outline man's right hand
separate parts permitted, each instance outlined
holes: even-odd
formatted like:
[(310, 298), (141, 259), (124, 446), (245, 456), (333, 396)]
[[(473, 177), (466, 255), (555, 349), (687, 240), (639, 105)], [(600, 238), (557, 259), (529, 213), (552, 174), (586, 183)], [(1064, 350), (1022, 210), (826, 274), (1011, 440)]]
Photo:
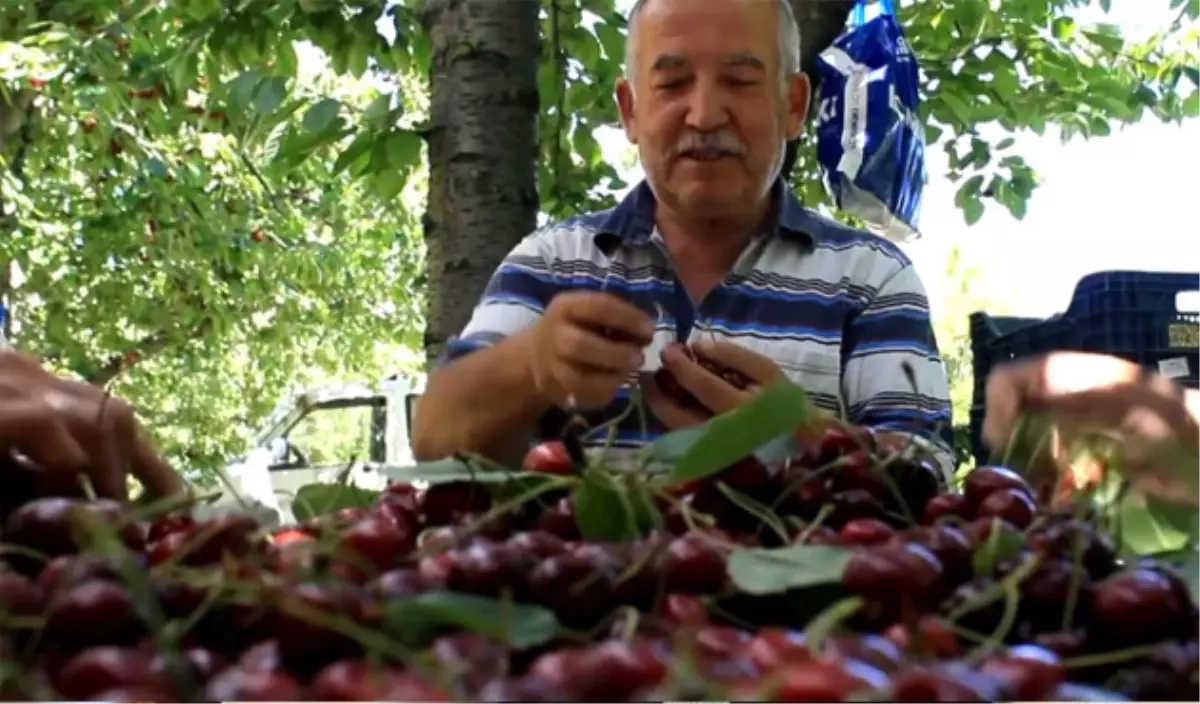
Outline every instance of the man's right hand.
[(610, 402), (620, 388), (643, 364), (645, 347), (653, 340), (654, 323), (646, 313), (612, 294), (590, 291), (571, 291), (554, 296), (541, 319), (527, 333), (530, 371), (538, 394), (548, 403), (561, 406), (576, 405), (579, 409), (599, 408)]

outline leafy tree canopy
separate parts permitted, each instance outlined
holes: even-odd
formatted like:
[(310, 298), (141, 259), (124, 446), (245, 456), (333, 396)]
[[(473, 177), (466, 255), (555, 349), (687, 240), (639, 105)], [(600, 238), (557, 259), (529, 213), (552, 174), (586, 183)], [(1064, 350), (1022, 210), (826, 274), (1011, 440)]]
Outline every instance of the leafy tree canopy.
[[(315, 369), (330, 374), (375, 374), (398, 362), (387, 350), (421, 347), (423, 258), (419, 219), (425, 172), (422, 141), (429, 131), (426, 102), (431, 43), (420, 27), (422, 2), (375, 0), (39, 0), (0, 8), (0, 293), (13, 311), (17, 343), (94, 382), (110, 382), (143, 409), (168, 451), (191, 466), (210, 466), (232, 452), (283, 391)], [(956, 200), (969, 224), (993, 201), (1021, 217), (1038, 181), (1032, 167), (1013, 150), (1014, 134), (1057, 126), (1066, 137), (1096, 137), (1146, 117), (1172, 122), (1200, 113), (1196, 23), (1200, 0), (1169, 0), (1178, 17), (1145, 42), (1128, 41), (1116, 25), (1079, 22), (1082, 0), (923, 0), (901, 4), (900, 15), (924, 69), (924, 105), (930, 149), (942, 148), (961, 187)], [(543, 3), (539, 190), (542, 210), (552, 217), (604, 204), (621, 185), (613, 165), (604, 162), (593, 130), (616, 122), (611, 90), (623, 53), (623, 20), (610, 0), (557, 0)], [(808, 146), (801, 150), (796, 188), (811, 203), (825, 200)], [(810, 0), (795, 0), (805, 23), (816, 23)]]

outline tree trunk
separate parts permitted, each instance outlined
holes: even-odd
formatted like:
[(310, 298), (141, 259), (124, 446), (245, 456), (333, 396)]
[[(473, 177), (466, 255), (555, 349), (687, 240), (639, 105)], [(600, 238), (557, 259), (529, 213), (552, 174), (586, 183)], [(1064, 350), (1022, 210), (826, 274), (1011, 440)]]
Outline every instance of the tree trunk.
[[(820, 83), (820, 77), (816, 65), (816, 58), (844, 31), (850, 13), (855, 4), (855, 0), (789, 0), (800, 30), (801, 40), (801, 68), (809, 76), (814, 96), (810, 104), (810, 117), (815, 116), (818, 109), (817, 93)], [(789, 177), (794, 169), (799, 147), (799, 140), (793, 140), (787, 144), (782, 172), (785, 177)]]
[(823, 51), (844, 31), (849, 15), (855, 4), (855, 0), (789, 0), (799, 26), (801, 38), (801, 67), (816, 84), (818, 80), (816, 69), (816, 58)]
[(425, 0), (421, 21), (432, 47), (431, 76), (431, 127), (428, 137), (430, 172), (428, 204), (424, 222), (429, 282), (429, 297), (425, 347), (430, 363), (440, 355), (447, 339), (463, 330), (490, 277), (507, 252), (535, 228), (539, 204), (536, 183), (538, 146), (537, 119), (539, 108), (537, 74), (540, 57), (539, 0)]

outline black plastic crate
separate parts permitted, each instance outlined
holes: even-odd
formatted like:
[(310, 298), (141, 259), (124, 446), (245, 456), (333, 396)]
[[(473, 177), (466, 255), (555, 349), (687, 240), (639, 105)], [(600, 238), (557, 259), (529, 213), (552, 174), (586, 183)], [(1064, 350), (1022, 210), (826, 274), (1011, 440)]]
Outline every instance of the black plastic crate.
[(974, 394), (970, 419), (973, 453), (977, 462), (985, 462), (988, 456), (980, 438), (987, 378), (993, 368), (1007, 361), (1057, 350), (1086, 351), (1116, 355), (1152, 369), (1169, 372), (1184, 384), (1197, 388), (1200, 378), (1200, 314), (1178, 311), (1176, 300), (1180, 292), (1200, 291), (1200, 274), (1111, 271), (1089, 274), (1078, 283), (1066, 312), (1047, 319), (1003, 317), (977, 312), (969, 316), (974, 375)]

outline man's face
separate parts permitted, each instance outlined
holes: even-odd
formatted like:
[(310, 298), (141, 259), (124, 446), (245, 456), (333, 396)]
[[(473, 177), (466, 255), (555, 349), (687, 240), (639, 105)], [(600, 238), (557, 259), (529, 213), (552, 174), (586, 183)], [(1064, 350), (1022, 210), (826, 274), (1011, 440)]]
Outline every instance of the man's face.
[(641, 162), (657, 199), (683, 215), (698, 217), (728, 217), (756, 207), (779, 172), (784, 142), (797, 136), (808, 107), (809, 84), (803, 75), (791, 77), (783, 84), (777, 7), (771, 0), (650, 0), (636, 18), (633, 36), (634, 75), (617, 83), (617, 95), (623, 123), (629, 139), (638, 146)]

